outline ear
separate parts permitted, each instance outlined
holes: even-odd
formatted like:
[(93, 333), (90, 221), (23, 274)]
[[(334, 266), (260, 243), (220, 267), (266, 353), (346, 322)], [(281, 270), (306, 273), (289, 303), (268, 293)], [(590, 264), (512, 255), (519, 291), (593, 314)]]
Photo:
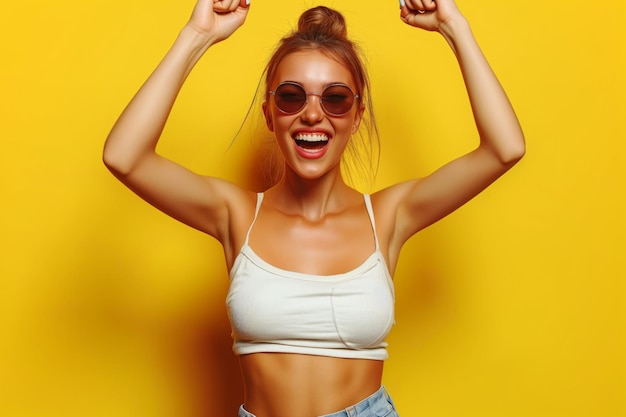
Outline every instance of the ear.
[(352, 134), (356, 133), (358, 130), (365, 110), (365, 106), (361, 106), (355, 115), (351, 133)]
[(269, 130), (272, 132), (274, 131), (273, 124), (272, 116), (269, 107), (267, 100), (262, 104), (262, 108), (265, 118), (266, 124)]

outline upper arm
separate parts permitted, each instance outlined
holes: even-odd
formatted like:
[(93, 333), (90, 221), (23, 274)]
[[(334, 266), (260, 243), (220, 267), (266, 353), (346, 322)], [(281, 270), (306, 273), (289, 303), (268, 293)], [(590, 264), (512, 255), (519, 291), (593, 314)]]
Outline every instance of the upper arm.
[(140, 197), (166, 214), (190, 226), (206, 233), (216, 238), (224, 244), (231, 229), (231, 207), (237, 206), (237, 202), (248, 194), (233, 184), (221, 179), (199, 175), (157, 154), (153, 154), (144, 158), (130, 172), (123, 172), (108, 164), (106, 165), (116, 177)]
[(485, 146), (479, 148), (448, 163), (426, 177), (412, 180), (391, 187), (387, 192), (390, 196), (389, 203), (395, 205), (394, 239), (398, 240), (402, 244), (414, 234), (449, 214), (467, 202), (483, 190), (514, 165), (519, 158), (504, 162)]

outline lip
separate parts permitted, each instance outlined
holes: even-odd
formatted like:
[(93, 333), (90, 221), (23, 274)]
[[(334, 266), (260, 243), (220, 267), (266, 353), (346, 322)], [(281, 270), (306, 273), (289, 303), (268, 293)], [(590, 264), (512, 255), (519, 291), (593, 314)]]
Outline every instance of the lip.
[[(332, 136), (329, 131), (317, 129), (299, 129), (293, 132), (292, 137), (295, 149), (298, 155), (306, 159), (318, 159), (324, 156), (327, 151), (332, 140)], [(328, 137), (328, 141), (325, 146), (314, 150), (308, 150), (297, 145), (295, 138), (300, 134), (319, 134), (324, 135)]]

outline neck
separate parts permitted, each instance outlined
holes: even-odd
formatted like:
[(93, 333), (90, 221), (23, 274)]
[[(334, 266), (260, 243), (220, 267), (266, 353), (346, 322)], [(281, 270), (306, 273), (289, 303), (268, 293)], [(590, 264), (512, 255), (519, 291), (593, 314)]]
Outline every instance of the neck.
[(346, 184), (342, 177), (339, 169), (330, 172), (320, 178), (312, 179), (306, 179), (299, 176), (287, 169), (281, 181), (269, 191), (278, 207), (284, 212), (290, 215), (297, 215), (313, 221), (319, 220), (329, 213), (339, 211), (351, 194), (357, 192)]

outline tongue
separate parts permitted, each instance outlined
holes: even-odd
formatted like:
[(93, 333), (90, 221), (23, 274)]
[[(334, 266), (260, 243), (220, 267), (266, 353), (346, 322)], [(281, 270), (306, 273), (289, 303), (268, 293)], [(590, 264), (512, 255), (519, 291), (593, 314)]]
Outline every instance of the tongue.
[(322, 141), (312, 141), (314, 142), (308, 141), (296, 140), (296, 144), (300, 147), (307, 149), (319, 149), (323, 148), (326, 144), (328, 142)]

